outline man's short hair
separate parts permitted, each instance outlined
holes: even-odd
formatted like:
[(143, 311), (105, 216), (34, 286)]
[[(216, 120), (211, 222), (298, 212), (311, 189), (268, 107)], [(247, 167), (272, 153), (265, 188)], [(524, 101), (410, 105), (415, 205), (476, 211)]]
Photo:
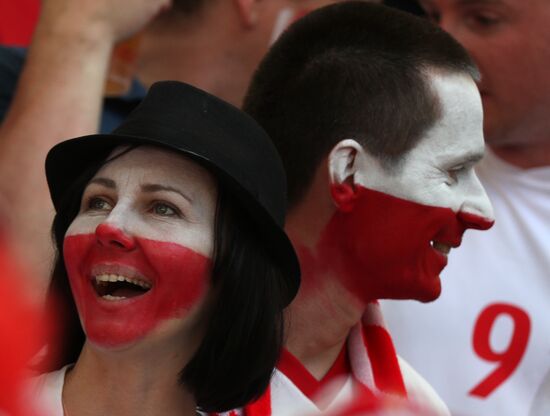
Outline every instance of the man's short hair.
[(423, 135), (441, 116), (440, 103), (429, 81), (428, 71), (463, 73), (477, 80), (479, 76), (475, 65), (465, 50), (450, 36), (428, 21), (388, 7), (359, 1), (347, 1), (316, 10), (294, 24), (276, 42), (261, 63), (250, 85), (243, 108), (261, 124), (271, 137), (281, 154), (287, 173), (290, 208), (295, 206), (308, 188), (320, 162), (340, 140), (353, 137), (372, 154), (380, 159), (385, 167), (390, 167), (415, 145)]

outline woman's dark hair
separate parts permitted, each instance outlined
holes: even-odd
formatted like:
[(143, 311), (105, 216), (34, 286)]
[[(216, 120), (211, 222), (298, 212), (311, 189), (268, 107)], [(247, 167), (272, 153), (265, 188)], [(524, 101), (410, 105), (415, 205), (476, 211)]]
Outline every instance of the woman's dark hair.
[[(289, 296), (283, 273), (270, 254), (270, 249), (246, 213), (232, 197), (223, 184), (219, 182), (215, 227), (212, 279), (212, 289), (218, 295), (208, 312), (205, 335), (193, 357), (180, 373), (180, 382), (193, 393), (199, 407), (206, 412), (219, 412), (241, 407), (259, 397), (267, 387), (279, 355), (283, 340), (283, 320), (282, 311)], [(63, 259), (63, 241), (67, 230), (79, 211), (81, 198), (85, 187), (101, 166), (111, 161), (104, 155), (78, 178), (67, 191), (54, 219), (52, 231), (57, 249), (57, 257), (47, 300), (59, 311), (63, 326), (47, 362), (49, 369), (56, 369), (77, 360), (85, 339), (71, 292)]]

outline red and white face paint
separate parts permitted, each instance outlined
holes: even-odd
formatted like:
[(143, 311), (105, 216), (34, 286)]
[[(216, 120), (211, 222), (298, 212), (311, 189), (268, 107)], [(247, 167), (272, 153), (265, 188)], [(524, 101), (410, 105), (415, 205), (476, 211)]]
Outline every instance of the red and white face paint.
[(203, 168), (181, 155), (157, 148), (138, 147), (108, 163), (100, 169), (84, 190), (80, 212), (67, 231), (64, 243), (64, 257), (71, 287), (83, 327), (89, 341), (104, 347), (117, 347), (127, 345), (142, 339), (167, 320), (180, 319), (183, 323), (190, 312), (200, 306), (209, 287), (216, 203), (216, 185), (210, 174)]
[[(442, 116), (413, 149), (406, 154), (398, 165), (391, 170), (383, 168), (377, 159), (371, 156), (355, 140), (344, 140), (337, 145), (330, 156), (330, 168), (333, 181), (333, 199), (339, 208), (322, 235), (317, 248), (318, 259), (331, 259), (331, 267), (335, 269), (345, 285), (365, 301), (381, 298), (414, 299), (429, 301), (437, 298), (441, 290), (439, 275), (447, 263), (447, 255), (451, 248), (459, 246), (464, 231), (469, 228), (485, 230), (493, 224), (493, 216), (491, 204), (474, 171), (474, 165), (484, 154), (481, 101), (474, 82), (463, 75), (431, 75), (432, 85), (441, 102)], [(354, 163), (349, 163), (352, 154)]]

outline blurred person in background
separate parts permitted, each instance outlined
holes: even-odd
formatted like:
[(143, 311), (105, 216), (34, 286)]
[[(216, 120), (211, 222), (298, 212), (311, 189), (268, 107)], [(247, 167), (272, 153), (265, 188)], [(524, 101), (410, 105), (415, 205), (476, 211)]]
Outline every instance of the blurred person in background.
[(53, 329), (51, 315), (46, 315), (29, 294), (31, 282), (25, 269), (14, 257), (9, 243), (0, 229), (0, 376), (0, 414), (12, 416), (28, 416), (37, 414), (38, 408), (33, 408), (33, 398), (27, 397), (26, 390), (28, 379), (32, 374), (28, 367), (34, 357), (46, 343)]
[[(490, 149), (476, 170), (494, 206), (496, 224), (488, 233), (474, 233), (466, 236), (464, 248), (451, 255), (449, 267), (443, 273), (443, 296), (432, 304), (392, 303), (384, 305), (385, 314), (399, 350), (435, 386), (454, 413), (461, 416), (483, 415), (526, 416), (547, 415), (550, 408), (550, 248), (550, 14), (550, 3), (546, 0), (421, 0), (420, 4), (429, 18), (451, 34), (467, 49), (479, 67), (482, 76), (478, 85), (483, 103), (485, 137)], [(428, 338), (431, 350), (426, 354), (425, 343)]]
[[(169, 79), (186, 81), (236, 105), (240, 104), (252, 73), (271, 43), (291, 21), (312, 9), (335, 0), (44, 0), (40, 18), (29, 51), (0, 47), (0, 203), (8, 214), (7, 229), (17, 254), (31, 269), (37, 296), (43, 296), (52, 264), (53, 250), (49, 231), (53, 213), (43, 173), (43, 164), (47, 150), (65, 138), (102, 131), (111, 132), (144, 96), (147, 88), (155, 81)], [(122, 53), (134, 54), (133, 77), (128, 88), (106, 97), (104, 93), (113, 49), (119, 42), (137, 34), (134, 45)]]
[(27, 46), (30, 42), (38, 17), (40, 5), (40, 0), (20, 0), (16, 2), (9, 0), (0, 0), (0, 45)]

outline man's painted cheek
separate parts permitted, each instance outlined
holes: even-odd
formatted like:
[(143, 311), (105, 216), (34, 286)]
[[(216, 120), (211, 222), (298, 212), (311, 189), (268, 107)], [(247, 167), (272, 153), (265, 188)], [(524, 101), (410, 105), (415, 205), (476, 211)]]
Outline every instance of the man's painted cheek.
[[(136, 248), (130, 251), (98, 244), (96, 234), (84, 234), (65, 237), (64, 244), (64, 258), (73, 295), (85, 333), (91, 342), (104, 346), (121, 346), (139, 340), (165, 320), (183, 316), (202, 299), (207, 289), (211, 267), (210, 259), (186, 247), (173, 243), (136, 238)], [(119, 281), (113, 282), (98, 282), (98, 275), (100, 280), (108, 276)], [(140, 286), (126, 280), (121, 281), (120, 276), (139, 281)]]
[[(439, 274), (447, 263), (446, 255), (432, 246), (435, 242), (450, 247), (459, 246), (465, 227), (451, 209), (423, 205), (359, 186), (353, 200), (345, 209), (337, 211), (324, 230), (317, 247), (317, 261), (322, 269), (334, 268), (341, 281), (363, 301), (381, 298), (409, 298), (427, 301), (438, 297), (441, 289)], [(338, 190), (333, 190), (333, 195), (338, 194)]]

